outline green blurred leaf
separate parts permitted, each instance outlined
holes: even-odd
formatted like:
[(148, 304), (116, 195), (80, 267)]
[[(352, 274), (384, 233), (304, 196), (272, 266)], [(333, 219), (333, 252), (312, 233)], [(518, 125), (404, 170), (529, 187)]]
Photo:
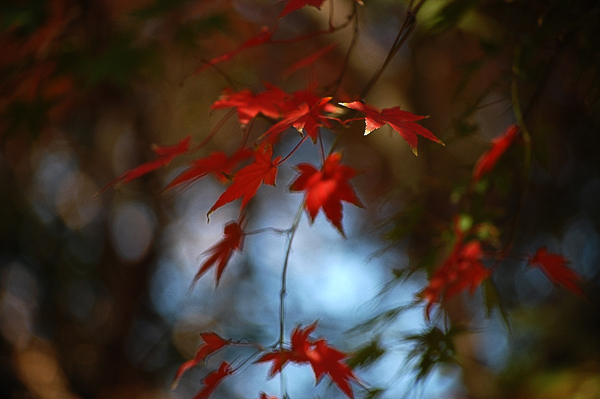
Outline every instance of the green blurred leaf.
[(511, 330), (510, 318), (507, 311), (503, 305), (502, 305), (498, 291), (494, 283), (490, 277), (484, 280), (482, 285), (483, 289), (484, 301), (486, 309), (486, 317), (490, 318), (492, 315), (494, 310), (498, 310), (504, 325), (506, 326), (507, 330)]
[(435, 34), (439, 34), (458, 26), (464, 17), (478, 2), (477, 0), (454, 0), (444, 6), (434, 19), (433, 24), (430, 29), (430, 33)]
[(391, 227), (383, 236), (384, 240), (391, 241), (396, 243), (401, 241), (414, 231), (415, 226), (419, 223), (424, 212), (423, 204), (418, 201), (415, 201), (406, 207), (400, 212), (393, 216), (390, 221)]
[(434, 326), (420, 334), (406, 336), (404, 340), (408, 341), (414, 344), (414, 348), (409, 353), (408, 357), (415, 360), (417, 363), (415, 367), (417, 374), (416, 380), (419, 381), (427, 377), (435, 366), (442, 364), (456, 364), (456, 352), (453, 339), (456, 335), (468, 331), (464, 327), (456, 326), (451, 327), (446, 333)]
[(379, 345), (379, 340), (380, 339), (376, 338), (366, 345), (358, 349), (346, 362), (347, 365), (353, 369), (359, 367), (364, 367), (368, 366), (372, 364), (385, 354), (385, 349)]
[(362, 398), (364, 399), (376, 399), (378, 398), (385, 392), (384, 389), (378, 388), (373, 388), (369, 389), (367, 394)]

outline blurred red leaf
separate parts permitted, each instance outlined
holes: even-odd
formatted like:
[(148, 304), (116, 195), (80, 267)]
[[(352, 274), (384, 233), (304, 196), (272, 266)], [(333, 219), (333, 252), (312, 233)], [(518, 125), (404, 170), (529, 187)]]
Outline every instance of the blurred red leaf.
[(200, 73), (221, 62), (229, 60), (235, 56), (239, 53), (249, 48), (253, 47), (269, 42), (274, 31), (269, 30), (267, 27), (263, 27), (256, 35), (252, 37), (230, 52), (214, 58), (207, 62), (202, 65), (193, 72), (193, 75)]
[(323, 211), (328, 220), (345, 236), (341, 221), (343, 217), (341, 201), (345, 201), (353, 204), (359, 207), (363, 207), (363, 205), (348, 182), (348, 180), (356, 176), (357, 172), (353, 169), (347, 166), (340, 164), (341, 158), (341, 153), (334, 153), (326, 159), (322, 168), (320, 171), (309, 164), (299, 164), (295, 168), (300, 174), (290, 186), (290, 191), (306, 191), (306, 210), (313, 222), (320, 208), (324, 210)]
[(242, 249), (244, 234), (241, 225), (243, 223), (243, 219), (239, 224), (236, 222), (229, 222), (224, 228), (224, 238), (206, 251), (203, 253), (210, 255), (204, 262), (195, 276), (192, 285), (209, 269), (217, 263), (216, 274), (216, 284), (218, 285), (221, 276), (234, 251)]
[(184, 373), (191, 368), (202, 362), (211, 354), (219, 350), (231, 342), (222, 338), (217, 334), (213, 332), (204, 332), (199, 334), (204, 342), (198, 349), (194, 359), (185, 362), (180, 366), (175, 375), (172, 385), (172, 389), (174, 389), (178, 383), (179, 380)]
[(350, 103), (341, 103), (346, 107), (365, 113), (365, 130), (364, 134), (367, 135), (373, 131), (383, 126), (387, 123), (396, 131), (401, 135), (404, 140), (408, 143), (415, 155), (417, 155), (418, 134), (437, 143), (444, 145), (432, 132), (415, 122), (427, 118), (427, 116), (419, 116), (406, 111), (400, 110), (400, 107), (387, 108), (380, 111), (378, 109), (359, 101), (355, 101)]
[(178, 144), (171, 146), (153, 146), (153, 150), (158, 156), (158, 158), (152, 161), (143, 164), (126, 172), (103, 187), (99, 193), (103, 192), (111, 186), (116, 184), (127, 183), (143, 175), (169, 164), (175, 157), (183, 154), (189, 151), (189, 145), (191, 140), (191, 136), (188, 136), (180, 141)]
[(322, 339), (315, 342), (312, 350), (308, 351), (309, 361), (314, 372), (318, 383), (324, 374), (328, 374), (333, 382), (350, 398), (354, 397), (349, 381), (357, 381), (350, 367), (341, 361), (348, 356), (327, 344), (326, 340)]
[(209, 211), (207, 215), (209, 215), (220, 207), (234, 200), (242, 197), (241, 209), (243, 209), (247, 203), (255, 194), (259, 187), (262, 183), (274, 186), (277, 173), (277, 163), (281, 157), (271, 160), (273, 152), (272, 146), (267, 146), (263, 149), (257, 149), (254, 153), (255, 159), (253, 163), (243, 168), (237, 172), (233, 179), (233, 183), (221, 195)]
[(231, 366), (226, 362), (222, 362), (219, 369), (211, 372), (202, 380), (204, 387), (195, 395), (193, 399), (207, 399), (216, 388), (217, 386), (224, 378), (233, 373)]
[(279, 19), (290, 13), (306, 6), (311, 6), (315, 7), (320, 10), (320, 6), (321, 7), (325, 0), (289, 0), (280, 14), (279, 13), (278, 19)]
[(298, 70), (308, 66), (312, 64), (317, 60), (332, 50), (340, 44), (338, 43), (333, 43), (317, 51), (292, 65), (284, 72), (284, 76), (288, 76), (294, 72)]
[(570, 263), (563, 255), (554, 253), (549, 253), (547, 247), (543, 246), (537, 250), (537, 251), (534, 255), (529, 257), (528, 264), (533, 267), (539, 267), (544, 273), (553, 283), (561, 286), (575, 294), (583, 298), (587, 298), (581, 287), (583, 281), (582, 277), (566, 265)]
[(462, 239), (462, 235), (459, 235), (457, 242), (450, 254), (443, 263), (430, 278), (428, 286), (417, 295), (427, 301), (426, 316), (429, 319), (431, 309), (433, 304), (442, 302), (451, 298), (460, 292), (468, 289), (470, 295), (472, 295), (485, 279), (491, 275), (491, 270), (487, 269), (481, 261), (482, 256), (481, 243), (475, 240), (463, 243)]
[(490, 149), (482, 154), (473, 168), (472, 181), (475, 182), (479, 181), (482, 176), (492, 170), (499, 159), (506, 151), (514, 141), (520, 131), (518, 124), (513, 124), (508, 127), (502, 135), (492, 141), (492, 145)]
[(213, 152), (207, 157), (193, 161), (190, 167), (177, 176), (165, 187), (163, 191), (168, 190), (182, 184), (188, 185), (199, 179), (204, 177), (212, 173), (223, 183), (227, 181), (227, 177), (237, 165), (240, 162), (248, 158), (253, 154), (253, 150), (247, 148), (238, 151), (228, 158), (224, 152)]

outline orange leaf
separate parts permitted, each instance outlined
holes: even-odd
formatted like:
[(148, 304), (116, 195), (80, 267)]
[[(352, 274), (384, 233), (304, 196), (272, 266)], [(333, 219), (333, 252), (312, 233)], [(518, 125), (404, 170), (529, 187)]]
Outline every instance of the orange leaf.
[(501, 136), (493, 140), (492, 141), (492, 145), (490, 149), (481, 155), (473, 168), (472, 181), (475, 182), (479, 181), (482, 176), (492, 170), (499, 159), (510, 146), (513, 143), (519, 132), (519, 127), (516, 123), (509, 126)]
[(116, 184), (127, 183), (141, 176), (168, 164), (176, 157), (189, 151), (189, 145), (191, 140), (191, 136), (188, 136), (175, 145), (162, 147), (160, 146), (153, 146), (153, 150), (158, 156), (158, 158), (152, 161), (143, 164), (133, 169), (128, 171), (106, 185), (101, 189), (99, 193), (103, 192), (111, 186)]
[(341, 103), (346, 107), (365, 113), (365, 130), (364, 134), (367, 135), (373, 131), (383, 126), (387, 123), (396, 131), (401, 135), (404, 140), (408, 143), (415, 155), (417, 155), (418, 134), (437, 143), (444, 145), (432, 132), (415, 122), (427, 118), (427, 116), (419, 116), (406, 111), (400, 110), (400, 107), (387, 108), (380, 111), (373, 107), (359, 101), (355, 101), (350, 103)]
[(554, 253), (549, 253), (547, 247), (543, 246), (536, 251), (535, 255), (529, 257), (528, 264), (533, 267), (535, 266), (539, 267), (550, 280), (554, 283), (562, 286), (573, 293), (583, 298), (587, 298), (581, 287), (582, 277), (573, 270), (566, 266), (569, 262), (563, 255)]
[(280, 156), (271, 161), (273, 150), (272, 146), (267, 146), (263, 149), (258, 149), (254, 152), (255, 158), (253, 163), (241, 169), (235, 176), (231, 185), (221, 195), (209, 211), (207, 215), (209, 215), (220, 207), (238, 198), (242, 198), (241, 210), (255, 194), (259, 187), (262, 183), (274, 186), (277, 172), (277, 163), (281, 158)]
[(211, 354), (219, 350), (231, 342), (222, 338), (217, 334), (213, 332), (204, 332), (199, 334), (204, 341), (204, 342), (198, 349), (194, 359), (185, 362), (180, 366), (175, 375), (172, 385), (172, 389), (174, 389), (182, 375), (191, 368), (202, 362)]
[(224, 238), (212, 247), (207, 250), (204, 254), (211, 254), (204, 262), (195, 276), (192, 285), (193, 286), (200, 277), (209, 269), (217, 263), (216, 274), (216, 284), (218, 285), (221, 276), (234, 251), (242, 249), (244, 233), (240, 225), (244, 222), (242, 220), (240, 224), (233, 222), (228, 223), (224, 228)]
[(325, 215), (330, 222), (345, 236), (341, 222), (343, 217), (341, 201), (345, 201), (353, 204), (359, 207), (364, 207), (353, 189), (347, 181), (353, 177), (358, 173), (353, 169), (340, 163), (341, 157), (341, 153), (334, 153), (326, 159), (322, 168), (320, 171), (309, 164), (299, 164), (295, 168), (300, 174), (290, 186), (290, 191), (306, 191), (306, 210), (313, 222), (320, 208), (324, 210)]

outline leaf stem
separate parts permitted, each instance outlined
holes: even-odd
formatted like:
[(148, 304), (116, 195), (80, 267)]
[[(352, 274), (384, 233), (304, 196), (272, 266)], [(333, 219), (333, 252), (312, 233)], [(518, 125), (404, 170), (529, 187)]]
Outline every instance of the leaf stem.
[(290, 151), (290, 153), (276, 163), (276, 166), (278, 166), (285, 162), (303, 143), (306, 139), (309, 136), (305, 134), (295, 147)]
[[(518, 124), (523, 138), (524, 150), (524, 164), (523, 171), (524, 187), (521, 191), (518, 200), (512, 226), (509, 233), (506, 241), (501, 251), (500, 259), (504, 258), (508, 253), (516, 236), (518, 221), (521, 215), (523, 207), (529, 186), (528, 180), (531, 164), (531, 137), (525, 123), (523, 112), (520, 104), (519, 89), (519, 84), (518, 80), (520, 75), (521, 49), (521, 45), (517, 44), (515, 48), (512, 66), (511, 99), (514, 114)], [(494, 269), (499, 265), (499, 260), (491, 267)]]
[(227, 112), (227, 113), (217, 124), (211, 131), (207, 137), (201, 142), (197, 145), (191, 149), (191, 151), (195, 151), (203, 147), (211, 141), (218, 132), (223, 126), (228, 119), (235, 113), (235, 108), (234, 108)]
[(289, 234), (290, 230), (288, 229), (279, 229), (271, 227), (265, 227), (267, 228), (263, 228), (247, 232), (243, 232), (245, 236), (251, 235), (255, 235), (260, 234), (266, 232), (272, 232), (278, 234)]
[[(342, 22), (340, 25), (336, 26), (331, 25), (326, 29), (321, 30), (310, 33), (303, 36), (299, 36), (294, 38), (289, 39), (269, 40), (269, 44), (287, 44), (301, 41), (313, 38), (314, 37), (326, 34), (330, 34), (343, 29), (347, 27), (352, 21), (356, 12), (356, 6), (352, 13), (347, 17), (346, 21)], [(275, 31), (275, 29), (272, 30)]]
[(528, 175), (531, 163), (531, 137), (526, 126), (520, 103), (518, 81), (520, 73), (519, 64), (521, 60), (521, 45), (516, 45), (512, 68), (511, 98), (513, 105), (513, 110), (518, 124), (519, 124), (524, 143), (525, 155), (524, 173)]
[[(285, 256), (281, 278), (280, 302), (279, 317), (279, 334), (278, 345), (281, 350), (283, 348), (285, 329), (285, 298), (287, 294), (287, 274), (292, 245), (295, 234), (298, 228), (305, 205), (305, 201), (302, 201), (295, 216), (292, 226), (288, 231), (288, 237), (287, 239)], [(282, 369), (280, 374), (281, 388), (281, 394), (282, 398), (288, 398), (284, 374)]]
[(327, 93), (328, 91), (333, 96), (335, 96), (347, 71), (349, 67), (350, 61), (350, 57), (355, 49), (358, 42), (359, 36), (359, 28), (358, 13), (356, 9), (358, 3), (354, 2), (353, 5), (354, 8), (352, 13), (353, 17), (354, 25), (352, 38), (350, 44), (348, 48), (339, 74), (336, 80), (326, 88)]

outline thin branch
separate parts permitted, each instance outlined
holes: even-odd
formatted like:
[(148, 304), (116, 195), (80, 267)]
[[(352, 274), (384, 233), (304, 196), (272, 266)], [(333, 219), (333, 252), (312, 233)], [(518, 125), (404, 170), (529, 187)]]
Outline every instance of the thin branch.
[(285, 297), (287, 293), (287, 273), (293, 240), (295, 236), (305, 205), (303, 200), (296, 214), (293, 224), (288, 233), (288, 240), (286, 246), (286, 250), (281, 280), (280, 303), (280, 331), (278, 343), (281, 349), (283, 346), (284, 339), (285, 315)]
[(369, 81), (361, 93), (361, 98), (365, 98), (367, 95), (375, 85), (391, 61), (413, 32), (416, 20), (415, 18), (417, 13), (423, 4), (425, 0), (422, 0), (413, 7), (413, 0), (411, 0), (406, 11), (404, 20), (392, 45), (385, 59), (379, 68)]
[(247, 232), (243, 232), (245, 236), (261, 234), (265, 232), (272, 232), (276, 234), (288, 234), (290, 233), (290, 229), (279, 229), (271, 227), (265, 227), (267, 228), (263, 228)]
[(223, 126), (228, 119), (235, 113), (235, 108), (233, 108), (223, 117), (211, 131), (207, 137), (201, 142), (197, 145), (191, 149), (191, 151), (195, 151), (203, 147), (211, 141), (218, 132)]
[(289, 39), (269, 40), (268, 43), (275, 44), (287, 44), (301, 41), (313, 38), (314, 37), (327, 34), (330, 34), (343, 29), (347, 27), (353, 20), (356, 12), (356, 6), (352, 12), (347, 18), (344, 22), (337, 26), (330, 25), (328, 29), (319, 30), (305, 35)]
[[(288, 232), (288, 236), (285, 255), (281, 278), (280, 302), (279, 317), (279, 334), (278, 345), (281, 351), (283, 349), (285, 326), (285, 299), (287, 292), (287, 273), (293, 240), (297, 231), (305, 205), (305, 201), (302, 202), (297, 212), (292, 225)], [(283, 370), (280, 371), (281, 393), (282, 398), (288, 398), (287, 390)]]
[(283, 158), (278, 162), (277, 162), (275, 166), (278, 166), (285, 162), (303, 143), (309, 136), (306, 134), (305, 134), (295, 147), (292, 149), (290, 153)]
[(350, 58), (358, 42), (359, 36), (359, 32), (358, 13), (356, 10), (357, 5), (355, 1), (354, 6), (353, 14), (354, 26), (352, 38), (344, 59), (340, 72), (337, 79), (331, 84), (327, 90), (329, 92), (333, 95), (335, 95), (339, 89), (339, 88), (344, 77), (348, 70), (350, 62)]

